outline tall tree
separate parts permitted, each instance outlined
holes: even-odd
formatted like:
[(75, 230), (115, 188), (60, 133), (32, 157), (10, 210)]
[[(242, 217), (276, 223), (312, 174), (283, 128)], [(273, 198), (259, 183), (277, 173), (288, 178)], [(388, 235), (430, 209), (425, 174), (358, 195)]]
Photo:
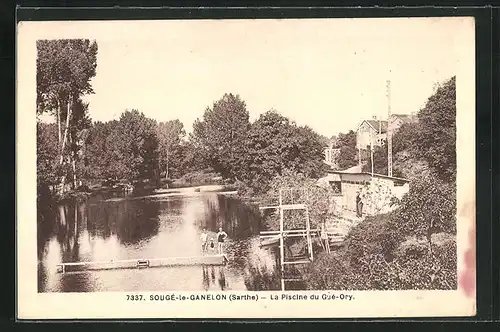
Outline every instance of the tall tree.
[(158, 143), (156, 135), (156, 122), (148, 118), (137, 110), (123, 112), (116, 126), (107, 137), (106, 142), (106, 149), (112, 161), (108, 170), (113, 177), (120, 179), (128, 179), (132, 180), (145, 179), (154, 179), (157, 171), (158, 151)]
[[(71, 143), (70, 130), (80, 122), (74, 121), (75, 113), (87, 112), (87, 107), (82, 107), (81, 97), (86, 94), (90, 94), (94, 92), (91, 85), (91, 79), (96, 75), (97, 59), (97, 42), (86, 39), (61, 39), (59, 40), (37, 40), (37, 73), (36, 77), (37, 91), (37, 114), (49, 113), (55, 116), (58, 130), (59, 163), (62, 167), (66, 160), (73, 160), (74, 154), (68, 147)], [(61, 177), (61, 187), (63, 191), (67, 173)], [(80, 113), (75, 116), (83, 118)]]
[(414, 143), (418, 156), (427, 161), (429, 165), (434, 169), (439, 177), (446, 181), (454, 181), (456, 173), (456, 77), (452, 78), (438, 87), (436, 93), (429, 98), (425, 106), (418, 114), (419, 126), (419, 130)]
[(233, 177), (235, 173), (234, 163), (241, 153), (243, 153), (242, 146), (247, 131), (249, 127), (249, 114), (246, 108), (245, 102), (237, 95), (229, 94), (225, 94), (221, 99), (214, 103), (212, 108), (207, 107), (202, 119), (197, 119), (193, 125), (193, 131), (191, 138), (194, 145), (198, 150), (200, 157), (204, 159), (208, 165), (212, 166), (214, 170), (226, 177)]
[(323, 170), (323, 148), (321, 137), (308, 127), (300, 127), (275, 111), (271, 110), (261, 115), (258, 120), (253, 123), (248, 133), (245, 146), (245, 151), (238, 160), (239, 178), (259, 193), (267, 191), (269, 182), (275, 177), (282, 174), (286, 169), (301, 173), (309, 177), (319, 177)]
[(178, 119), (159, 123), (157, 128), (158, 146), (159, 151), (158, 155), (159, 159), (159, 168), (161, 172), (165, 172), (165, 178), (168, 179), (172, 172), (177, 170), (181, 163), (181, 144), (186, 134), (182, 123)]
[(356, 133), (351, 129), (347, 134), (341, 133), (338, 136), (337, 140), (337, 144), (340, 149), (340, 153), (338, 154), (338, 158), (336, 162), (340, 169), (345, 169), (354, 166), (358, 164), (357, 156), (356, 141)]
[(89, 131), (88, 137), (86, 142), (86, 146), (84, 160), (84, 166), (86, 177), (93, 179), (101, 179), (108, 178), (114, 175), (115, 172), (111, 172), (112, 167), (116, 164), (112, 157), (113, 153), (112, 149), (113, 145), (113, 142), (107, 139), (113, 131), (117, 130), (118, 124), (118, 120), (115, 120), (103, 123), (96, 121)]

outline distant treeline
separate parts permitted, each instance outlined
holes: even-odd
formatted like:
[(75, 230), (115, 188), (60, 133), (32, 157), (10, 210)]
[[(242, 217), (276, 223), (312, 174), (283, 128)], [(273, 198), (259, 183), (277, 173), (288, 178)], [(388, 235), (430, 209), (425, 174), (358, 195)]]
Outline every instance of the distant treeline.
[(272, 178), (287, 168), (313, 177), (320, 175), (323, 168), (323, 148), (326, 140), (310, 128), (299, 126), (272, 110), (262, 114), (256, 122), (250, 123), (245, 103), (238, 95), (226, 94), (211, 107), (207, 107), (202, 117), (193, 123), (193, 132), (187, 138), (181, 122), (177, 120), (160, 123), (148, 118), (138, 110), (125, 111), (118, 120), (107, 122), (92, 122), (89, 116), (89, 104), (84, 101), (83, 96), (94, 93), (91, 83), (92, 78), (96, 75), (98, 48), (97, 42), (86, 39), (63, 39), (59, 40), (38, 40), (37, 47), (37, 115), (50, 114), (55, 120), (55, 124), (37, 123), (37, 159), (38, 184), (52, 186), (60, 194), (79, 187), (80, 182), (110, 178), (129, 181), (154, 180), (179, 177), (191, 172), (215, 172), (225, 178), (257, 191), (265, 191)]
[[(225, 94), (222, 98), (206, 109), (202, 117), (196, 120), (191, 135), (186, 135), (183, 124), (178, 120), (157, 123), (137, 110), (124, 111), (118, 120), (106, 122), (88, 122), (79, 129), (78, 151), (75, 155), (75, 173), (78, 183), (112, 178), (118, 180), (136, 181), (145, 180), (155, 181), (182, 177), (189, 173), (198, 172), (217, 173), (233, 182), (239, 182), (257, 192), (266, 192), (270, 181), (285, 170), (292, 170), (310, 177), (318, 177), (324, 173), (323, 153), (324, 139), (309, 127), (299, 126), (274, 110), (264, 113), (253, 123), (249, 123), (249, 115), (244, 101), (237, 95)], [(38, 175), (40, 180), (56, 185), (58, 172), (57, 125), (39, 122), (37, 127), (38, 147)]]

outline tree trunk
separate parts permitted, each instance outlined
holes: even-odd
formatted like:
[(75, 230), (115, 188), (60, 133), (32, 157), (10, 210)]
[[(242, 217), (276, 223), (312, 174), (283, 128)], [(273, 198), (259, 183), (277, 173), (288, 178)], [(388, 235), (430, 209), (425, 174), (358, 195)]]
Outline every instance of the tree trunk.
[(167, 150), (166, 167), (166, 179), (170, 178), (169, 177), (169, 153)]
[(73, 184), (75, 190), (77, 187), (77, 183), (76, 166), (75, 158), (74, 156), (72, 161), (73, 175)]
[(58, 148), (60, 148), (61, 142), (61, 124), (60, 113), (61, 113), (60, 106), (61, 108), (60, 103), (58, 99), (57, 104), (57, 116), (58, 134)]
[(71, 115), (71, 111), (70, 102), (71, 94), (68, 100), (67, 109), (66, 126), (64, 132), (64, 136), (60, 153), (61, 153), (60, 160), (60, 164), (62, 165), (64, 154), (65, 146), (67, 141), (69, 125)]
[[(67, 108), (66, 126), (64, 132), (64, 136), (62, 145), (60, 153), (61, 153), (60, 158), (60, 162), (58, 163), (62, 166), (63, 164), (65, 147), (68, 135), (70, 119), (71, 115), (71, 93), (68, 99)], [(63, 194), (65, 190), (65, 185), (66, 175), (64, 174), (62, 175), (61, 184), (61, 194)]]

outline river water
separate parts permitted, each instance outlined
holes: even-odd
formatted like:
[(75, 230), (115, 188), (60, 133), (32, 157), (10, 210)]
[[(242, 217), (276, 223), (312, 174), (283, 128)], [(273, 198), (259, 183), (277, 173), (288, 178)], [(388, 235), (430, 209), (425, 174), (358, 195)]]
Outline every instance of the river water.
[[(200, 193), (196, 195), (169, 197), (159, 196), (137, 197), (114, 193), (95, 195), (87, 199), (69, 202), (51, 207), (45, 206), (39, 209), (38, 232), (38, 292), (146, 291), (175, 290), (179, 291), (226, 290), (280, 290), (280, 281), (277, 276), (275, 254), (260, 248), (258, 235), (260, 218), (259, 212), (228, 195), (213, 193)], [(206, 266), (167, 267), (58, 273), (56, 264), (63, 262), (102, 261), (127, 259), (199, 256), (201, 252), (200, 234), (202, 227), (210, 230), (209, 238), (214, 238), (219, 225), (223, 227), (228, 235), (224, 250), (230, 262), (224, 266)]]

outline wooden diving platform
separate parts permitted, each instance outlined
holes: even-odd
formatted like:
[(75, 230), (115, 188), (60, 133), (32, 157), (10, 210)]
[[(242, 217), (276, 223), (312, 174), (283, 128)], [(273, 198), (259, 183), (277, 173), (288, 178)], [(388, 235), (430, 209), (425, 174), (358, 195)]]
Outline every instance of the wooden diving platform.
[(137, 268), (164, 267), (181, 266), (186, 266), (207, 265), (211, 266), (224, 265), (229, 261), (226, 255), (209, 255), (205, 256), (183, 257), (153, 258), (155, 259), (140, 259), (118, 260), (104, 261), (63, 263), (57, 264), (58, 273), (75, 272), (94, 270), (130, 269)]

